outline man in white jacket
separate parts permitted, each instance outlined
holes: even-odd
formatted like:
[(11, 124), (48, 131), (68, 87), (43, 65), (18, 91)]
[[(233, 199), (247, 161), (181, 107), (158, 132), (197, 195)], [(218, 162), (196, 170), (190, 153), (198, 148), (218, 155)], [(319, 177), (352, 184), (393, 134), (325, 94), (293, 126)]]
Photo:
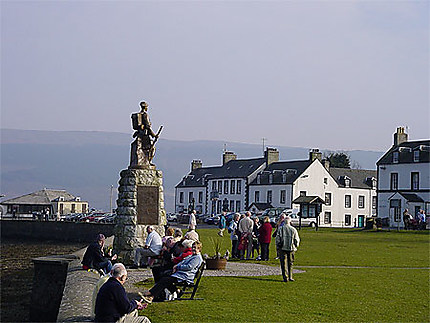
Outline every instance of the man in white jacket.
[(280, 262), (283, 280), (284, 282), (293, 281), (292, 274), (293, 270), (294, 254), (298, 247), (300, 242), (300, 239), (297, 231), (291, 224), (291, 217), (287, 215), (285, 218), (285, 222), (284, 226), (279, 227), (276, 237), (276, 245), (280, 253)]

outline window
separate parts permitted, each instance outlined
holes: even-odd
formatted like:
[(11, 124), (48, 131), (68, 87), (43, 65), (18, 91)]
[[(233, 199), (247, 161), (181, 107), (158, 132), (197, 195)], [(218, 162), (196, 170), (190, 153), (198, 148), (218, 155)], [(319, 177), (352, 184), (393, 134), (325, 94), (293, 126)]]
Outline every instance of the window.
[(217, 212), (215, 213), (219, 213), (217, 214), (221, 213), (221, 207), (222, 205), (221, 200), (218, 200), (217, 203)]
[(411, 190), (419, 190), (419, 173), (417, 172), (412, 172), (411, 175)]
[(372, 209), (376, 209), (377, 203), (377, 196), (373, 196), (372, 199)]
[(230, 194), (235, 194), (235, 180), (231, 180), (230, 183)]
[(230, 206), (229, 210), (230, 212), (234, 212), (234, 207), (235, 201), (231, 200), (230, 200)]
[(184, 202), (184, 192), (180, 192), (179, 198), (179, 202), (182, 203)]
[(228, 194), (229, 192), (229, 182), (230, 181), (226, 180), (224, 182), (224, 194)]
[(393, 163), (398, 163), (399, 161), (399, 152), (393, 152)]
[(64, 213), (64, 206), (61, 202), (59, 205), (60, 211), (60, 215), (63, 215)]
[(351, 195), (345, 195), (345, 208), (351, 208)]
[(236, 190), (237, 194), (241, 194), (241, 181), (239, 180), (237, 180), (237, 184), (236, 188), (238, 188)]
[(391, 190), (397, 190), (398, 188), (398, 173), (391, 173), (390, 176), (390, 186)]
[(414, 153), (413, 161), (415, 162), (419, 162), (420, 158), (420, 152), (419, 150), (415, 150)]
[(87, 209), (86, 204), (83, 204), (82, 207), (82, 213), (87, 213)]
[(359, 196), (358, 197), (358, 208), (364, 208), (365, 206), (365, 197), (361, 195)]
[(267, 203), (271, 203), (272, 201), (272, 190), (268, 190), (267, 193)]
[(215, 214), (216, 212), (216, 201), (212, 201), (212, 204), (211, 213)]
[(76, 206), (73, 202), (71, 205), (71, 213), (75, 213), (76, 211)]
[(300, 191), (300, 196), (306, 196), (306, 191)]
[(188, 202), (191, 203), (193, 200), (193, 192), (189, 192)]
[(325, 212), (324, 217), (324, 223), (326, 224), (330, 224), (331, 222), (331, 212)]
[(200, 191), (198, 194), (198, 201), (199, 203), (203, 203), (203, 192)]
[(286, 190), (281, 190), (280, 193), (280, 204), (285, 204), (286, 202)]
[(327, 206), (331, 206), (331, 200), (332, 194), (330, 193), (325, 193), (325, 203)]
[(346, 226), (350, 226), (351, 224), (351, 215), (349, 214), (345, 214), (345, 224)]
[(324, 184), (327, 184), (328, 182), (328, 178), (325, 177), (324, 180)]
[(345, 178), (345, 187), (350, 187), (350, 179), (349, 178)]
[(259, 191), (255, 191), (255, 198), (254, 199), (256, 203), (258, 203), (260, 198), (260, 192)]
[(218, 181), (218, 190), (219, 194), (222, 194), (222, 181)]
[(240, 212), (241, 210), (240, 211), (241, 202), (240, 201), (236, 201), (236, 212)]
[(217, 183), (218, 182), (214, 181), (212, 183), (212, 191), (216, 191), (217, 187), (217, 185), (216, 187)]

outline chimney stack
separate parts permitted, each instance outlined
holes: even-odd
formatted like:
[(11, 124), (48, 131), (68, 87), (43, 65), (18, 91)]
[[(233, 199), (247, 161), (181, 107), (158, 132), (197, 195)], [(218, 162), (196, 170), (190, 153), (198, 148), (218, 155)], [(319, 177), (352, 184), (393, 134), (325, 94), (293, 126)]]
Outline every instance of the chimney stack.
[(309, 159), (310, 161), (314, 161), (316, 159), (320, 160), (321, 162), (322, 158), (322, 153), (318, 150), (320, 149), (315, 148), (313, 149), (311, 149), (309, 155)]
[(408, 136), (405, 132), (405, 131), (404, 127), (398, 127), (396, 132), (394, 135), (394, 146), (397, 146), (403, 143), (408, 141)]
[(195, 169), (202, 168), (202, 161), (200, 160), (193, 160), (191, 163), (191, 172), (195, 170)]
[(224, 165), (228, 162), (232, 160), (236, 160), (237, 159), (237, 155), (230, 151), (224, 151), (223, 156), (223, 165)]
[(265, 151), (265, 155), (264, 155), (266, 163), (266, 167), (272, 163), (275, 162), (279, 161), (279, 151), (275, 148), (267, 147)]

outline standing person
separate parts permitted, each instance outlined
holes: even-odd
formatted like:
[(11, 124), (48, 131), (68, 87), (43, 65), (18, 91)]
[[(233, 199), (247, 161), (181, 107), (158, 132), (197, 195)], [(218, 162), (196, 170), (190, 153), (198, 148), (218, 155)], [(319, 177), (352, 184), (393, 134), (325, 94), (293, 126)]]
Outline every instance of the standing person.
[(232, 244), (232, 258), (239, 258), (238, 246), (238, 242), (239, 238), (237, 234), (237, 229), (240, 216), (240, 214), (239, 213), (235, 213), (231, 222), (229, 226), (228, 231), (230, 233), (230, 237)]
[[(252, 235), (254, 223), (252, 219), (250, 218), (251, 214), (251, 212), (247, 211), (244, 218), (240, 221), (238, 225), (238, 229), (241, 234), (241, 241), (243, 241), (247, 243), (246, 252), (246, 258), (247, 260), (251, 259), (252, 249)], [(241, 249), (240, 252), (240, 259), (244, 260), (244, 256), (245, 250)]]
[[(102, 270), (105, 275), (110, 272), (112, 268), (112, 264), (110, 260), (106, 256), (105, 258), (103, 247), (104, 249), (106, 237), (101, 233), (97, 235), (96, 240), (88, 246), (86, 250), (83, 258), (82, 263), (84, 269), (89, 269), (94, 268), (92, 269)], [(117, 256), (116, 254), (110, 259), (116, 260)]]
[(260, 225), (258, 216), (257, 218), (256, 216), (253, 220), (254, 223), (252, 237), (252, 258), (254, 258), (254, 250), (258, 251), (257, 252), (257, 255), (256, 260), (261, 260), (260, 251), (259, 235), (259, 231)]
[(405, 209), (403, 213), (403, 216), (404, 228), (407, 229), (409, 228), (411, 224), (412, 216), (408, 211), (408, 209)]
[(195, 230), (196, 230), (196, 219), (195, 214), (196, 216), (196, 210), (194, 210), (190, 213), (189, 220), (189, 224), (188, 229)]
[(280, 254), (280, 262), (283, 280), (284, 282), (293, 281), (295, 280), (292, 277), (293, 269), (292, 269), (294, 261), (294, 254), (298, 247), (300, 242), (300, 239), (297, 231), (291, 224), (291, 217), (286, 215), (285, 220), (285, 224), (281, 227), (279, 227), (276, 237), (276, 245), (279, 250)]
[(144, 247), (142, 248), (137, 248), (135, 253), (134, 264), (131, 268), (146, 267), (148, 264), (148, 257), (154, 257), (159, 255), (161, 251), (162, 247), (162, 239), (158, 233), (154, 230), (153, 226), (148, 226), (147, 231), (148, 235)]
[[(286, 215), (284, 212), (282, 212), (275, 226), (275, 230), (272, 235), (273, 238), (275, 238), (279, 229), (279, 228), (283, 226), (285, 222), (284, 222)], [(276, 246), (277, 256), (275, 259), (279, 259), (280, 257), (280, 252), (278, 248)]]
[(220, 216), (219, 224), (218, 226), (219, 230), (218, 235), (222, 237), (223, 237), (223, 233), (226, 227), (226, 216), (225, 218), (226, 213), (224, 210)]
[(426, 225), (426, 215), (423, 209), (420, 209), (419, 213), (419, 217), (420, 225), (421, 229), (425, 229)]
[(147, 307), (147, 304), (142, 303), (141, 301), (131, 300), (128, 299), (124, 286), (123, 286), (127, 278), (127, 271), (123, 264), (116, 264), (115, 268), (112, 270), (111, 277), (103, 285), (98, 292), (95, 305), (95, 322), (117, 322), (150, 323), (150, 320), (144, 316), (138, 316), (137, 310), (141, 310)]
[(268, 216), (264, 216), (263, 223), (259, 230), (259, 239), (261, 246), (261, 260), (266, 261), (270, 260), (269, 259), (269, 248), (271, 240), (272, 232), (272, 227), (270, 223), (270, 220)]

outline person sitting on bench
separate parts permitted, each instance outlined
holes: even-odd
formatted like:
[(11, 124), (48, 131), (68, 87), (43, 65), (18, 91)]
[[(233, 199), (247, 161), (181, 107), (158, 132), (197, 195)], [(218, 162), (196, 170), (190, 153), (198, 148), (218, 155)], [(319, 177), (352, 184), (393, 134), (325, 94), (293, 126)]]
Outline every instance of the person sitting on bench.
[[(91, 269), (102, 270), (104, 274), (110, 273), (112, 266), (111, 260), (105, 257), (103, 249), (105, 244), (106, 237), (101, 233), (97, 235), (96, 240), (88, 246), (86, 250), (82, 261), (83, 269)], [(114, 254), (111, 259), (116, 260), (118, 255)]]
[(179, 282), (186, 282), (192, 284), (194, 280), (196, 274), (198, 270), (203, 262), (203, 259), (200, 253), (202, 248), (202, 243), (198, 241), (193, 243), (192, 248), (193, 254), (182, 261), (173, 267), (173, 274), (169, 276), (162, 277), (150, 290), (147, 290), (142, 293), (144, 302), (151, 303), (154, 297), (159, 298), (164, 292), (166, 288), (173, 294), (176, 290), (175, 284)]

